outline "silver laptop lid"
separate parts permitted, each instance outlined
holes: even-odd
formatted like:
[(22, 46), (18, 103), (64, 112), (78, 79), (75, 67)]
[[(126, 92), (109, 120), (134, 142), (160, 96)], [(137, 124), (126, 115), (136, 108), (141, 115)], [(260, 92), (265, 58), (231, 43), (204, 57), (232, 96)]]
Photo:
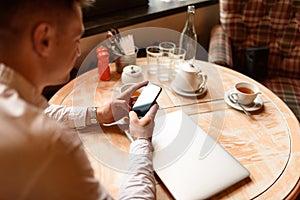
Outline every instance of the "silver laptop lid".
[(230, 154), (219, 144), (204, 131), (188, 116), (184, 112), (179, 110), (156, 118), (156, 122), (153, 139), (153, 145), (155, 150), (153, 160), (154, 169), (164, 184), (176, 199), (206, 199), (236, 183), (249, 176), (249, 171), (245, 168)]

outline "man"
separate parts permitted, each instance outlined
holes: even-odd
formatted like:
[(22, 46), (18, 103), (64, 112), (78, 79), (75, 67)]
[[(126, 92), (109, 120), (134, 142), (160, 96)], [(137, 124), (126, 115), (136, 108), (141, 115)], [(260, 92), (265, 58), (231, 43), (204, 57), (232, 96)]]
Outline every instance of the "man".
[[(43, 88), (48, 85), (60, 84), (68, 80), (70, 71), (76, 59), (80, 54), (79, 43), (83, 30), (81, 7), (89, 3), (88, 0), (2, 0), (0, 4), (0, 116), (1, 123), (0, 130), (0, 179), (1, 183), (0, 192), (0, 199), (110, 199), (110, 196), (95, 178), (91, 167), (78, 137), (74, 130), (64, 125), (80, 127), (95, 123), (108, 123), (128, 115), (130, 107), (130, 96), (137, 89), (144, 86), (146, 82), (135, 85), (115, 100), (100, 108), (72, 108), (56, 106), (47, 107), (47, 102), (41, 95)], [(130, 161), (131, 169), (136, 169), (128, 177), (120, 190), (119, 199), (143, 198), (154, 199), (155, 195), (154, 179), (152, 168), (151, 145), (150, 141), (154, 125), (154, 119), (158, 106), (154, 105), (143, 119), (139, 119), (134, 112), (129, 112), (130, 122), (130, 131), (135, 140), (131, 145), (130, 150), (132, 158)]]

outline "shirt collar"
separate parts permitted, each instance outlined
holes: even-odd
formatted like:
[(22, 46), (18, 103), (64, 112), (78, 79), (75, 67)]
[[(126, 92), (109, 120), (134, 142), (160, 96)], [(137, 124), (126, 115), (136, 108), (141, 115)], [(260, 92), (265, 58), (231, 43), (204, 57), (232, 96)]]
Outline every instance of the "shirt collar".
[(36, 88), (28, 81), (22, 76), (11, 68), (8, 67), (3, 64), (0, 63), (0, 83), (7, 85), (7, 86), (16, 90), (22, 99), (23, 99), (29, 103), (42, 108), (45, 109), (48, 105), (46, 98), (45, 98), (39, 93), (38, 93)]

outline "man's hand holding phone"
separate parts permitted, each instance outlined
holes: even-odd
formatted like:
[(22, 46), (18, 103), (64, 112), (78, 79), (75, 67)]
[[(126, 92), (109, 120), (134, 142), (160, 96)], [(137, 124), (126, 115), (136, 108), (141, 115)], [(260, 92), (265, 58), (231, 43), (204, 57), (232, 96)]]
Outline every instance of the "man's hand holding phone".
[(158, 109), (158, 104), (156, 103), (156, 99), (157, 99), (162, 90), (162, 88), (150, 82), (144, 87), (140, 95), (134, 104), (131, 110), (133, 110), (129, 113), (130, 121), (130, 128), (129, 126), (131, 136), (135, 139), (140, 138), (151, 140), (152, 134), (153, 134), (154, 124), (154, 120), (156, 113)]
[(162, 88), (157, 85), (153, 84), (150, 82), (148, 82), (148, 83), (143, 89), (140, 95), (134, 104), (131, 110), (136, 112), (139, 118), (143, 117), (148, 111), (155, 102), (162, 90)]
[[(150, 139), (153, 133), (154, 123), (154, 119), (159, 106), (156, 102), (156, 100), (159, 95), (161, 91), (160, 87), (151, 83), (147, 81), (142, 82), (132, 86), (122, 93), (115, 99), (109, 103), (102, 107), (97, 109), (97, 118), (100, 123), (110, 123), (118, 120), (129, 114), (130, 120), (130, 125), (129, 127), (131, 136), (135, 139), (140, 138)], [(132, 99), (132, 95), (139, 89), (144, 87), (139, 97)]]
[(129, 127), (130, 133), (133, 139), (134, 140), (142, 138), (151, 141), (152, 133), (153, 135), (154, 125), (154, 119), (156, 114), (159, 107), (157, 103), (155, 103), (146, 114), (144, 117), (140, 118), (138, 116), (136, 112), (132, 111), (130, 111), (129, 116), (130, 120)]
[(148, 81), (143, 81), (132, 86), (122, 93), (115, 99), (105, 105), (104, 106), (97, 109), (97, 117), (98, 121), (100, 124), (105, 123), (111, 123), (120, 119), (126, 116), (128, 116), (129, 111), (131, 110), (132, 104), (132, 100), (131, 98), (134, 93), (139, 89), (144, 86), (148, 84)]

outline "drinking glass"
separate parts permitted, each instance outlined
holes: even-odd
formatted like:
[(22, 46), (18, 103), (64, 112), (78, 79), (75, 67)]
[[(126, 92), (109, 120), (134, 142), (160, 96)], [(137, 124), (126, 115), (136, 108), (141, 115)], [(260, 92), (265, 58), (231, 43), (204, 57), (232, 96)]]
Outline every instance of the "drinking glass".
[(158, 59), (161, 55), (160, 49), (159, 46), (148, 46), (146, 49), (147, 58), (148, 72), (148, 73), (152, 74), (156, 74), (157, 73), (158, 63)]
[(182, 48), (175, 48), (173, 54), (173, 63), (172, 65), (173, 69), (175, 72), (179, 70), (181, 65), (184, 61), (186, 54), (186, 50)]
[(175, 49), (176, 45), (172, 42), (161, 42), (159, 45), (161, 55), (158, 60), (158, 70), (157, 77), (159, 81), (164, 82), (168, 81), (171, 79), (172, 71), (172, 67), (173, 53)]

